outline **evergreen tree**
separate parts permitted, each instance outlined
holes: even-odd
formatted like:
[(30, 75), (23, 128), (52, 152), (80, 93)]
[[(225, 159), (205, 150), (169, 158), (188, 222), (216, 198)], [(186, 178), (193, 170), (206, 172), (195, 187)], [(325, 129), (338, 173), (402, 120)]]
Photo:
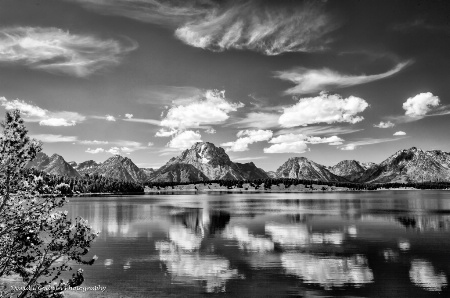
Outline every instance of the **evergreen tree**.
[[(62, 297), (61, 292), (66, 288), (80, 285), (83, 281), (83, 274), (81, 269), (74, 273), (72, 277), (66, 281), (60, 278), (62, 272), (71, 270), (70, 263), (92, 264), (94, 260), (86, 261), (81, 258), (87, 253), (95, 235), (84, 219), (77, 218), (73, 221), (67, 216), (67, 212), (56, 210), (65, 204), (65, 198), (43, 197), (35, 190), (41, 188), (44, 180), (31, 178), (24, 169), (26, 165), (41, 149), (41, 144), (34, 140), (30, 140), (18, 110), (7, 112), (5, 121), (2, 125), (3, 133), (0, 138), (0, 277), (15, 275), (20, 277), (23, 282), (24, 289), (19, 291), (8, 289), (0, 290), (0, 297)], [(47, 285), (57, 286), (51, 288)]]

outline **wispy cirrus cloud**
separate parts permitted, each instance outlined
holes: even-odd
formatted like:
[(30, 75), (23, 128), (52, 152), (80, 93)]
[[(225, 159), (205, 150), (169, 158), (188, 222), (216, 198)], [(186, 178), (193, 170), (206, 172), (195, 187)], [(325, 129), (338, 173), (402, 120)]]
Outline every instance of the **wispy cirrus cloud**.
[(292, 133), (310, 135), (330, 135), (328, 136), (337, 135), (349, 134), (361, 131), (364, 129), (353, 128), (355, 127), (332, 126), (309, 126), (307, 127), (301, 127), (285, 129), (282, 129), (276, 132), (275, 135), (279, 135)]
[(396, 141), (404, 139), (406, 137), (403, 137), (399, 138), (373, 138), (375, 139), (368, 138), (353, 142), (346, 144), (337, 148), (341, 150), (355, 150), (357, 147), (362, 146), (370, 145), (387, 142)]
[(392, 69), (384, 73), (372, 75), (347, 75), (327, 68), (319, 69), (309, 69), (302, 67), (295, 68), (291, 70), (275, 72), (275, 77), (280, 79), (289, 81), (297, 85), (288, 89), (283, 93), (292, 95), (295, 94), (307, 94), (320, 91), (329, 90), (363, 84), (386, 78), (391, 76), (399, 72), (413, 62), (409, 61), (405, 62), (399, 63)]
[(249, 50), (260, 52), (267, 55), (276, 55), (288, 52), (307, 52), (323, 50), (331, 40), (327, 35), (340, 26), (340, 22), (325, 11), (323, 3), (316, 1), (294, 2), (287, 5), (279, 5), (275, 2), (254, 0), (217, 2), (208, 0), (186, 1), (138, 0), (67, 0), (80, 3), (85, 7), (103, 14), (119, 15), (144, 22), (176, 27), (175, 36), (182, 41), (191, 46), (216, 51), (223, 51), (228, 49)]
[(328, 15), (317, 2), (312, 2), (293, 5), (287, 7), (260, 1), (236, 1), (230, 6), (223, 9), (216, 9), (204, 18), (196, 20), (178, 28), (175, 33), (178, 38), (187, 44), (195, 47), (217, 51), (222, 51), (228, 49), (251, 50), (263, 53), (267, 55), (276, 55), (287, 52), (308, 52), (322, 50), (330, 40), (326, 35), (340, 25)]
[(4, 107), (7, 110), (12, 110), (16, 109), (20, 110), (21, 114), (25, 121), (32, 122), (38, 122), (42, 126), (73, 126), (79, 123), (84, 121), (86, 117), (76, 112), (62, 111), (50, 111), (46, 109), (41, 108), (35, 104), (27, 102), (23, 100), (19, 99), (10, 100), (4, 97), (0, 97), (0, 106)]
[(54, 73), (70, 75), (78, 77), (85, 77), (107, 67), (119, 64), (123, 55), (137, 48), (137, 44), (133, 41), (129, 41), (127, 45), (122, 42), (111, 39), (101, 39), (91, 35), (75, 34), (56, 28), (49, 27), (45, 28), (41, 27), (8, 27), (0, 29), (0, 63), (16, 64), (21, 64), (33, 69), (37, 69)]
[(227, 125), (240, 128), (254, 128), (263, 129), (274, 128), (279, 126), (278, 120), (279, 120), (281, 114), (274, 113), (270, 112), (248, 112), (245, 117), (237, 120)]
[(75, 136), (67, 136), (52, 134), (36, 134), (29, 136), (31, 137), (41, 141), (45, 143), (59, 143), (72, 142), (72, 143), (77, 141), (77, 137)]
[(186, 1), (180, 0), (173, 0), (169, 1), (161, 0), (66, 0), (66, 1), (79, 3), (86, 8), (97, 12), (104, 15), (117, 15), (143, 22), (167, 26), (176, 26), (210, 14), (212, 9), (213, 11), (216, 6), (213, 1), (205, 0)]

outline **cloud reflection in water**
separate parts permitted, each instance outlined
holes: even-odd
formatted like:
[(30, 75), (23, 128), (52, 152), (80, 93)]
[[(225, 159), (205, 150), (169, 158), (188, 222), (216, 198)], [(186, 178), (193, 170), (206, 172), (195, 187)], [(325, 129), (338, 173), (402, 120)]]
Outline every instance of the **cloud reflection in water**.
[(294, 253), (284, 253), (281, 257), (282, 265), (288, 274), (294, 275), (300, 278), (306, 283), (317, 284), (327, 289), (334, 287), (342, 287), (346, 285), (351, 285), (355, 287), (359, 287), (365, 284), (373, 282), (373, 275), (372, 270), (368, 267), (367, 260), (363, 255), (357, 255), (350, 257), (322, 257), (310, 254)]

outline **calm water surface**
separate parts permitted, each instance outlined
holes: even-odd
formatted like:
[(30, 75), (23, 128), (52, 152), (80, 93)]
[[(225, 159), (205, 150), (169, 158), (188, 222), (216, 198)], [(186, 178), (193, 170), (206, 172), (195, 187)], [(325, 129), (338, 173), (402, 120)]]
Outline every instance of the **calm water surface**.
[(304, 297), (449, 297), (450, 257), (450, 191), (382, 191), (384, 192), (304, 194), (190, 194), (71, 198), (67, 208), (71, 216), (81, 215), (101, 234), (95, 241), (91, 252), (99, 257), (95, 264), (85, 268), (86, 285), (100, 285), (108, 287), (105, 293), (91, 292), (78, 295), (110, 297), (192, 297), (196, 296), (277, 297), (293, 296)]

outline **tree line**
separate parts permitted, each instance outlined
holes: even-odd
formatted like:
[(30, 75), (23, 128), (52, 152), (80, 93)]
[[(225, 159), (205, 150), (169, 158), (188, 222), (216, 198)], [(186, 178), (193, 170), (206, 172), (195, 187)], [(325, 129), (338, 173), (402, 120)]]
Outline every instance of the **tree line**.
[(282, 184), (287, 188), (292, 186), (303, 185), (307, 188), (311, 188), (316, 185), (347, 188), (351, 190), (374, 190), (381, 189), (404, 188), (429, 189), (450, 189), (450, 182), (423, 182), (417, 183), (413, 182), (403, 183), (366, 183), (344, 182), (331, 182), (318, 180), (287, 178), (270, 178), (266, 179), (246, 180), (212, 180), (192, 182), (148, 182), (144, 185), (152, 189), (154, 187), (158, 189), (162, 188), (173, 187), (180, 185), (198, 184), (211, 185), (214, 183), (229, 189), (236, 188), (242, 188), (245, 183), (256, 189), (265, 190), (269, 190), (273, 186), (278, 186)]
[(89, 193), (140, 193), (144, 192), (144, 187), (142, 184), (128, 181), (119, 180), (96, 174), (90, 175), (86, 174), (79, 178), (70, 177), (64, 176), (52, 175), (32, 168), (23, 170), (25, 176), (28, 182), (36, 184), (36, 190), (41, 194), (52, 194), (56, 193), (66, 195)]

